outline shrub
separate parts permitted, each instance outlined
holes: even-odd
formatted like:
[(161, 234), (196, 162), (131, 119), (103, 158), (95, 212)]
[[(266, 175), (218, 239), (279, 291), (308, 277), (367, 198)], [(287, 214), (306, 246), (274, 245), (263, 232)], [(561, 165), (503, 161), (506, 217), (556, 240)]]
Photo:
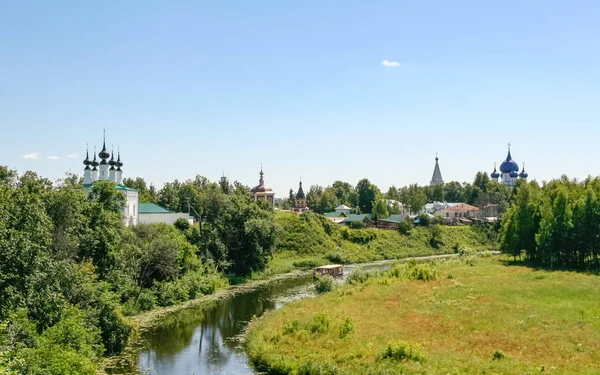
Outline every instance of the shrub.
[(156, 299), (154, 295), (151, 290), (144, 289), (140, 294), (137, 300), (137, 303), (141, 311), (147, 311), (151, 310), (155, 307), (156, 303)]
[(337, 286), (337, 282), (336, 281), (332, 276), (326, 275), (324, 276), (318, 276), (315, 280), (315, 287), (318, 294), (321, 294), (335, 290)]
[(189, 221), (183, 218), (179, 218), (174, 222), (174, 226), (178, 229), (182, 231), (184, 231), (190, 228), (191, 225), (190, 225)]
[(435, 266), (429, 263), (425, 263), (423, 264), (419, 264), (411, 268), (409, 278), (417, 280), (427, 281), (431, 281), (437, 279), (437, 270)]
[(505, 356), (503, 352), (499, 350), (496, 350), (493, 355), (493, 360), (499, 360), (505, 358)]
[(345, 282), (352, 285), (357, 284), (363, 283), (375, 275), (376, 277), (375, 272), (371, 272), (365, 271), (364, 270), (360, 268), (356, 268), (348, 275)]
[(382, 360), (389, 359), (397, 361), (407, 361), (409, 360), (421, 363), (425, 361), (425, 356), (422, 354), (419, 346), (410, 344), (405, 342), (400, 342), (398, 343), (389, 343), (384, 351), (380, 354), (379, 359)]
[(302, 260), (293, 262), (294, 267), (301, 268), (313, 268), (318, 266), (322, 264), (322, 261), (319, 259), (306, 259)]
[(361, 229), (366, 227), (366, 225), (364, 222), (360, 221), (352, 221), (351, 223), (350, 221), (349, 227), (353, 229)]
[(398, 278), (403, 278), (426, 281), (436, 280), (438, 275), (437, 269), (434, 264), (428, 263), (417, 264), (415, 263), (407, 264), (397, 264), (388, 271), (388, 276)]
[(330, 322), (329, 317), (325, 314), (321, 313), (317, 313), (314, 317), (312, 323), (310, 327), (310, 331), (313, 333), (325, 333), (328, 331)]
[(408, 236), (411, 234), (411, 230), (413, 229), (413, 224), (410, 218), (399, 223), (399, 225), (398, 229), (401, 234)]
[(351, 318), (345, 318), (345, 319), (341, 326), (340, 327), (339, 337), (342, 338), (346, 337), (349, 334), (353, 332), (354, 328), (354, 324)]
[(440, 240), (441, 236), (441, 228), (439, 224), (436, 224), (431, 227), (431, 236), (430, 243), (432, 247), (437, 249), (441, 244), (442, 244)]
[(347, 231), (346, 239), (354, 243), (361, 244), (366, 244), (373, 240), (377, 238), (376, 230), (371, 229), (363, 229), (359, 230)]
[(299, 331), (300, 329), (300, 324), (298, 320), (294, 320), (292, 321), (287, 323), (284, 328), (284, 333), (286, 334), (295, 333)]
[(431, 219), (428, 214), (422, 214), (418, 216), (419, 225), (422, 226), (429, 226), (431, 223)]
[(339, 252), (335, 252), (331, 253), (327, 253), (326, 257), (330, 262), (337, 263), (348, 263), (348, 258), (344, 255)]
[(176, 281), (172, 282), (162, 281), (164, 282), (155, 282), (153, 288), (152, 288), (156, 297), (156, 301), (159, 306), (170, 306), (180, 302), (186, 301), (189, 295), (189, 291), (183, 287), (182, 283)]

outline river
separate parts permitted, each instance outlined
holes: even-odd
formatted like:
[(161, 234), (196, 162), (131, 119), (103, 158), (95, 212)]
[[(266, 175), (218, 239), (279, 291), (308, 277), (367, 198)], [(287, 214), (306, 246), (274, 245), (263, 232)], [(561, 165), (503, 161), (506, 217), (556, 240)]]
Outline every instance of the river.
[[(237, 294), (229, 298), (221, 300), (208, 307), (178, 311), (166, 318), (160, 325), (145, 333), (142, 339), (142, 347), (134, 364), (122, 364), (120, 368), (111, 369), (110, 374), (126, 374), (139, 373), (149, 375), (224, 375), (255, 374), (244, 351), (242, 338), (245, 328), (254, 315), (259, 317), (266, 311), (279, 308), (289, 301), (316, 296), (312, 275), (275, 281), (253, 290)], [(373, 265), (365, 268), (382, 268), (390, 265)], [(352, 266), (345, 268), (345, 276), (351, 271)]]

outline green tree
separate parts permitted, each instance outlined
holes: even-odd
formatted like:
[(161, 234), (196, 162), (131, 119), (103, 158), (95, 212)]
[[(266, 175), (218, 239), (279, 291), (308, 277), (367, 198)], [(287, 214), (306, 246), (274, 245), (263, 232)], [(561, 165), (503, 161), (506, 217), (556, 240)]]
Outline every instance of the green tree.
[(420, 187), (416, 184), (412, 184), (405, 188), (402, 189), (402, 201), (407, 207), (411, 213), (418, 213), (425, 205), (427, 201), (427, 197), (424, 189)]
[(466, 202), (465, 192), (464, 186), (460, 183), (456, 181), (451, 181), (444, 184), (444, 199), (448, 202)]
[(136, 177), (135, 179), (129, 178), (123, 179), (123, 185), (138, 190), (139, 198), (140, 203), (157, 203), (159, 198), (156, 189), (153, 184), (148, 185), (144, 179), (140, 177)]
[(374, 207), (374, 208), (373, 212), (377, 220), (384, 219), (388, 218), (389, 216), (388, 208), (386, 203), (384, 199), (378, 199)]
[(356, 190), (358, 193), (358, 207), (362, 213), (372, 213), (374, 203), (381, 193), (377, 187), (368, 180), (369, 179), (364, 178), (357, 183)]

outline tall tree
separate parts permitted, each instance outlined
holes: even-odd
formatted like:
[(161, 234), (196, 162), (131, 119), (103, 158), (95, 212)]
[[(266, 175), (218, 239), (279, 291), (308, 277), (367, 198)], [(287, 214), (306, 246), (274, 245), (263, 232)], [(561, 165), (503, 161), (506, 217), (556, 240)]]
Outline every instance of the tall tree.
[(376, 220), (385, 219), (389, 217), (388, 207), (384, 199), (378, 199), (374, 207), (373, 213), (374, 213)]
[(372, 213), (373, 207), (375, 201), (381, 193), (377, 187), (368, 180), (369, 179), (364, 178), (357, 183), (356, 190), (358, 193), (358, 207), (362, 213)]
[(417, 213), (423, 208), (427, 201), (427, 196), (422, 187), (420, 187), (416, 184), (412, 184), (405, 188), (402, 189), (402, 201), (407, 207), (411, 213)]

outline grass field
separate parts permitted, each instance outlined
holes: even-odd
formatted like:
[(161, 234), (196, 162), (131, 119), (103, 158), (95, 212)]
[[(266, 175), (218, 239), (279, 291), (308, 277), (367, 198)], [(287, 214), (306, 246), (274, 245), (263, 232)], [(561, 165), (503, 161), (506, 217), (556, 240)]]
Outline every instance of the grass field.
[(600, 276), (579, 273), (537, 270), (517, 265), (510, 265), (501, 258), (478, 258), (473, 267), (463, 260), (449, 261), (436, 265), (437, 280), (427, 282), (389, 276), (370, 279), (363, 284), (347, 285), (316, 298), (294, 302), (251, 323), (246, 342), (248, 354), (259, 370), (274, 374), (507, 374), (528, 374), (545, 372), (555, 374), (600, 374)]

